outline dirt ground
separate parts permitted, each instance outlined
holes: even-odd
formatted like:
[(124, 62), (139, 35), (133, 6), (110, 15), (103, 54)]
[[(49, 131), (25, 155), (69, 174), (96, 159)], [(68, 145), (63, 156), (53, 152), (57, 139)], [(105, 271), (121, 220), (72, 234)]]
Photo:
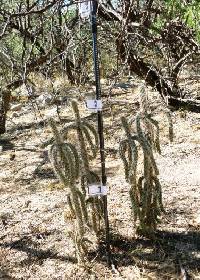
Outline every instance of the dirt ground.
[[(106, 263), (105, 250), (103, 242), (90, 257), (87, 271), (77, 265), (72, 237), (73, 225), (65, 220), (63, 214), (67, 205), (66, 191), (60, 184), (54, 174), (48, 158), (47, 150), (41, 144), (52, 137), (51, 131), (46, 123), (46, 116), (51, 114), (54, 105), (44, 108), (40, 112), (34, 109), (30, 102), (24, 104), (17, 114), (10, 113), (8, 123), (8, 133), (0, 137), (0, 279), (60, 280), (69, 279), (156, 279), (164, 280), (171, 279), (200, 279), (200, 115), (183, 111), (172, 112), (174, 127), (174, 142), (170, 144), (167, 138), (167, 123), (163, 114), (158, 110), (157, 118), (161, 124), (161, 142), (162, 154), (156, 156), (160, 173), (159, 177), (163, 188), (163, 199), (166, 212), (163, 216), (155, 240), (150, 240), (136, 235), (132, 219), (129, 197), (129, 187), (124, 178), (123, 166), (118, 154), (119, 141), (124, 137), (119, 119), (123, 115), (130, 117), (135, 115), (138, 109), (138, 94), (131, 85), (129, 89), (115, 88), (111, 96), (104, 96), (104, 114), (105, 128), (106, 162), (109, 189), (108, 198), (108, 205), (111, 233), (111, 248), (113, 261), (115, 265), (112, 269), (108, 268)], [(69, 104), (61, 108), (61, 116), (65, 124), (73, 119), (73, 115)], [(95, 123), (95, 114), (86, 112), (81, 96), (77, 95), (83, 116)], [(152, 94), (151, 98), (156, 107), (157, 94)], [(55, 113), (55, 120), (59, 119)]]

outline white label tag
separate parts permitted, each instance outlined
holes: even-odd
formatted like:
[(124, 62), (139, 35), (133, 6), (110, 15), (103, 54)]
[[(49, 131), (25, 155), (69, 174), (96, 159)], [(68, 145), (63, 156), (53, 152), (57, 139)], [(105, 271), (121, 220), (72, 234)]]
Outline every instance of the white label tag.
[(80, 17), (84, 19), (85, 18), (89, 18), (90, 15), (92, 10), (92, 5), (91, 1), (82, 1), (84, 2), (80, 2), (79, 5), (79, 11)]
[(89, 185), (88, 188), (88, 195), (91, 196), (98, 196), (107, 195), (107, 186), (99, 185)]
[(100, 111), (102, 110), (102, 101), (100, 100), (88, 100), (87, 99), (86, 104), (87, 109), (91, 110)]

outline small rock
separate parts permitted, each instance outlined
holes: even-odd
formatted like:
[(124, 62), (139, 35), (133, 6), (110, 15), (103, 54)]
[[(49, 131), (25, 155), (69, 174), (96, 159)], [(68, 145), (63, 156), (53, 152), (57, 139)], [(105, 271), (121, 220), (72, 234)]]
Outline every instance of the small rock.
[(53, 99), (52, 95), (48, 94), (41, 94), (36, 100), (39, 106), (44, 107), (45, 105), (49, 105), (52, 104)]
[(15, 151), (12, 151), (9, 156), (11, 161), (13, 161), (15, 159), (16, 155), (15, 156)]
[(69, 97), (67, 96), (57, 96), (56, 99), (56, 103), (59, 105), (67, 105), (69, 100)]
[(4, 212), (0, 214), (0, 221), (2, 222), (3, 226), (6, 226), (7, 225), (9, 220), (12, 218), (12, 214), (9, 212)]
[(13, 119), (20, 116), (21, 115), (17, 112), (13, 112), (10, 117), (12, 119)]
[(11, 106), (10, 110), (13, 111), (20, 111), (22, 109), (23, 105), (20, 103), (16, 104), (15, 104)]
[(57, 108), (53, 108), (49, 110), (45, 113), (45, 115), (48, 119), (49, 118), (57, 116)]
[(100, 83), (103, 85), (105, 85), (107, 81), (106, 79), (102, 78), (101, 77)]
[(132, 87), (131, 86), (129, 83), (119, 83), (115, 85), (115, 88), (120, 88), (126, 90)]

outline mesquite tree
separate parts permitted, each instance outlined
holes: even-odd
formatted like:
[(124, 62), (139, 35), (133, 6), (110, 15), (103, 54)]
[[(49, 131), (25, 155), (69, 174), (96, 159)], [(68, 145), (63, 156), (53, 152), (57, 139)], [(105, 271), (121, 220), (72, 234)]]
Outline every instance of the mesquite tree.
[(119, 60), (124, 63), (129, 67), (129, 71), (136, 74), (143, 79), (145, 79), (146, 83), (157, 90), (165, 100), (167, 96), (169, 105), (172, 105), (178, 108), (187, 104), (187, 109), (199, 112), (200, 108), (199, 104), (191, 101), (185, 102), (178, 97), (184, 97), (184, 88), (180, 86), (179, 75), (184, 66), (189, 63), (194, 59), (194, 64), (200, 53), (199, 44), (199, 39), (200, 29), (193, 22), (199, 22), (199, 15), (200, 8), (199, 1), (193, 1), (191, 5), (185, 2), (177, 0), (173, 1), (127, 1), (117, 1), (118, 5), (110, 1), (103, 1), (99, 9), (99, 13), (104, 20), (115, 24), (115, 28), (111, 24), (111, 36), (116, 42), (116, 46)]
[[(68, 11), (68, 9), (73, 3), (62, 0), (40, 1), (25, 0), (27, 1), (19, 1), (13, 0), (8, 2), (1, 1), (0, 6), (0, 55), (1, 61), (0, 72), (1, 76), (0, 83), (0, 134), (5, 133), (6, 115), (9, 107), (12, 91), (24, 84), (29, 88), (35, 86), (35, 82), (30, 75), (33, 73), (39, 73), (47, 77), (53, 78), (53, 74), (57, 71), (61, 74), (64, 73), (68, 78), (69, 82), (75, 83), (76, 77), (76, 68), (78, 63), (73, 58), (73, 53), (74, 45), (73, 34), (77, 34), (76, 30), (78, 21), (78, 17), (76, 11)], [(29, 93), (31, 96), (31, 89)]]

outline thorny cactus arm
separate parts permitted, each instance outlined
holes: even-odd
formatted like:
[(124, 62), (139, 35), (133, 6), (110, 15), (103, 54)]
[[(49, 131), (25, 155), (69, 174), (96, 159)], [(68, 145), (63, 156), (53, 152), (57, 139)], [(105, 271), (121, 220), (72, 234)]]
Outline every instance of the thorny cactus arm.
[(57, 149), (55, 144), (53, 144), (50, 148), (48, 152), (49, 158), (52, 165), (54, 169), (54, 171), (55, 173), (63, 184), (64, 186), (68, 186), (69, 184), (69, 178), (65, 176), (65, 172), (63, 171), (61, 167), (57, 161)]
[[(129, 162), (129, 176), (134, 178), (136, 176), (136, 172), (138, 159), (138, 153), (136, 143), (135, 145), (136, 136), (132, 136), (130, 130), (128, 123), (125, 117), (122, 117), (121, 119), (122, 125), (125, 131), (127, 138), (128, 144)], [(123, 160), (126, 174), (128, 175), (128, 171), (126, 170), (127, 166), (127, 160), (124, 160), (122, 159), (125, 159), (125, 151), (123, 148), (124, 144), (122, 141), (121, 152), (121, 156), (122, 160)]]
[[(85, 136), (87, 142), (88, 142), (90, 150), (91, 148), (92, 154), (91, 159), (92, 159), (96, 158), (98, 149), (98, 137), (96, 129), (91, 125), (89, 123), (85, 122), (83, 122), (83, 132)], [(92, 138), (94, 138), (94, 142), (93, 140)]]
[(147, 115), (146, 117), (156, 128), (156, 134), (155, 139), (151, 139), (153, 140), (154, 147), (155, 145), (155, 150), (160, 154), (161, 154), (160, 141), (159, 133), (160, 129), (159, 131), (159, 126), (158, 121), (154, 120), (150, 115)]
[(68, 135), (70, 131), (75, 130), (76, 132), (77, 126), (77, 125), (73, 123), (72, 124), (65, 126), (63, 129), (62, 128), (60, 133), (63, 137), (63, 139), (68, 140)]
[[(72, 144), (64, 143), (60, 134), (59, 133), (53, 120), (51, 120), (50, 123), (55, 139), (56, 144), (53, 145), (50, 149), (50, 159), (58, 176), (64, 184), (65, 186), (69, 188), (71, 193), (73, 204), (72, 208), (75, 213), (77, 221), (79, 236), (81, 240), (85, 232), (84, 222), (84, 218), (86, 218), (85, 211), (82, 207), (82, 199), (80, 205), (80, 195), (78, 195), (78, 189), (74, 185), (75, 181), (79, 174), (79, 165), (77, 166), (78, 159), (78, 155), (76, 150)], [(84, 213), (84, 217), (83, 219), (82, 213)], [(62, 170), (64, 167), (64, 173)]]
[[(90, 174), (89, 162), (88, 155), (84, 139), (82, 127), (82, 124), (78, 108), (77, 103), (74, 101), (72, 101), (72, 107), (75, 115), (76, 121), (76, 127), (78, 136), (79, 146), (80, 144), (81, 155), (84, 167), (86, 173), (90, 178), (89, 174)], [(89, 177), (88, 179), (90, 179)]]
[(75, 146), (70, 143), (67, 143), (68, 148), (71, 150), (72, 156), (72, 160), (71, 160), (73, 164), (73, 169), (72, 167), (74, 174), (73, 176), (76, 180), (79, 176), (80, 170), (80, 164), (79, 160), (80, 161), (78, 153), (75, 147)]
[(57, 144), (52, 145), (49, 151), (49, 156), (54, 168), (55, 172), (59, 177), (64, 184), (65, 185), (73, 185), (78, 177), (79, 175), (79, 163), (78, 154), (76, 151), (75, 147), (73, 147), (73, 145), (66, 143), (61, 144), (63, 145), (55, 145)]
[[(88, 122), (84, 121), (83, 120), (81, 128), (83, 136), (88, 144), (88, 149), (91, 150), (92, 154), (90, 157), (90, 159), (94, 159), (96, 157), (98, 149), (98, 137), (96, 129), (90, 124)], [(69, 138), (68, 134), (73, 130), (77, 132), (78, 128), (77, 124), (72, 124), (67, 126), (62, 129), (61, 134), (62, 134), (64, 139), (68, 139)], [(94, 138), (94, 142), (93, 140)]]
[(170, 142), (173, 142), (174, 133), (173, 130), (173, 124), (171, 115), (169, 110), (165, 110), (165, 113), (167, 117), (169, 125), (169, 138)]
[(143, 149), (144, 153), (145, 154), (149, 157), (153, 167), (156, 175), (160, 174), (159, 173), (155, 160), (153, 154), (152, 150), (151, 145), (148, 141), (143, 132), (141, 128), (141, 124), (140, 123), (141, 117), (139, 113), (136, 118), (136, 126), (138, 138), (138, 140), (140, 143)]
[(82, 214), (84, 218), (85, 223), (88, 224), (89, 220), (88, 222), (88, 214), (86, 205), (85, 201), (85, 197), (83, 193), (77, 189), (77, 193), (80, 201), (81, 206)]
[(124, 165), (125, 175), (127, 182), (129, 182), (131, 186), (130, 193), (131, 202), (134, 215), (134, 221), (136, 222), (137, 219), (140, 214), (138, 191), (137, 182), (137, 172), (138, 154), (137, 147), (135, 143), (135, 140), (137, 140), (137, 136), (132, 136), (130, 130), (128, 123), (126, 119), (127, 118), (122, 117), (121, 119), (122, 125), (125, 131), (127, 139), (123, 140), (120, 144), (119, 152), (120, 156), (123, 161)]
[[(87, 149), (86, 143), (88, 144), (88, 148), (92, 151), (92, 157), (90, 157), (90, 159), (96, 157), (98, 148), (98, 136), (96, 131), (94, 127), (85, 121), (81, 120), (79, 111), (77, 103), (74, 101), (72, 101), (72, 107), (75, 115), (76, 121), (76, 128), (78, 139), (78, 140), (80, 147), (81, 157), (84, 169), (84, 172), (87, 178), (88, 184), (89, 184), (95, 181), (93, 181), (93, 177), (91, 175), (89, 163), (89, 156)], [(92, 139), (92, 138), (94, 138), (94, 143)]]
[[(131, 159), (129, 156), (129, 161), (126, 157), (126, 155), (125, 155), (127, 150), (130, 150), (128, 143), (128, 139), (124, 140), (120, 142), (119, 151), (119, 155), (121, 158), (123, 162), (124, 167), (125, 177), (126, 181), (129, 182), (129, 162)], [(129, 151), (128, 152), (129, 154)]]
[[(137, 229), (138, 232), (144, 234), (151, 234), (155, 231), (158, 220), (158, 216), (163, 212), (161, 188), (159, 181), (157, 177), (158, 171), (153, 154), (152, 145), (153, 141), (148, 140), (146, 135), (143, 131), (141, 127), (141, 122), (142, 117), (139, 113), (136, 117), (136, 129), (137, 135), (131, 135), (130, 128), (126, 119), (122, 117), (122, 124), (127, 138), (120, 143), (120, 155), (123, 161), (125, 169), (125, 176), (127, 180), (131, 186), (130, 193), (130, 197), (133, 211), (134, 215), (134, 221), (139, 220), (139, 225)], [(137, 179), (138, 175), (136, 171), (138, 157), (137, 150), (137, 146), (135, 143), (136, 140), (139, 143), (143, 151), (143, 175)], [(159, 128), (157, 122), (149, 117), (148, 121), (152, 123), (158, 130)], [(156, 141), (158, 146), (159, 140), (159, 134), (157, 130), (156, 135)], [(135, 163), (130, 163), (133, 158)], [(130, 150), (132, 156), (133, 157), (129, 156)], [(145, 126), (146, 129), (149, 126)]]
[(158, 214), (159, 216), (161, 212), (164, 212), (165, 214), (164, 206), (163, 208), (162, 195), (162, 189), (159, 179), (157, 177), (153, 177), (153, 180), (155, 184), (155, 197), (158, 204), (157, 210), (158, 208), (159, 210)]
[(55, 140), (55, 142), (58, 144), (56, 145), (60, 145), (63, 144), (63, 140), (60, 133), (58, 131), (54, 120), (53, 119), (49, 119), (49, 123), (51, 127)]
[[(146, 115), (147, 117), (151, 111), (151, 107), (150, 109), (148, 98), (148, 94), (145, 89), (145, 87), (143, 84), (140, 91), (140, 99), (139, 104), (140, 102), (140, 111), (144, 117)], [(163, 100), (161, 100), (162, 110), (166, 116), (169, 124), (169, 138), (170, 142), (173, 142), (173, 138), (174, 134), (173, 129), (173, 124), (172, 120), (171, 113), (166, 104)]]
[(83, 125), (91, 132), (93, 137), (94, 137), (96, 147), (97, 147), (96, 149), (98, 149), (99, 140), (98, 139), (98, 134), (96, 129), (89, 123), (85, 121), (83, 121)]

